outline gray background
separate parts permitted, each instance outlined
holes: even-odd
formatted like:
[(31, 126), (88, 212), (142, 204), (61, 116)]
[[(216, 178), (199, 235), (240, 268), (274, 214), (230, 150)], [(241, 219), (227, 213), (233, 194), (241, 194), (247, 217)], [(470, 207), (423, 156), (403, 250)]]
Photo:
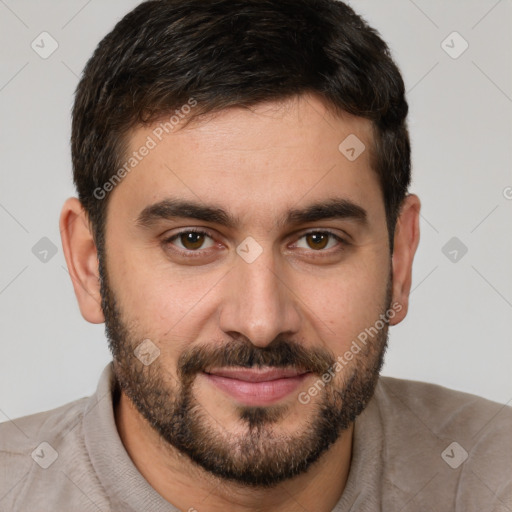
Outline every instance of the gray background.
[[(381, 32), (404, 74), (411, 110), (409, 122), (413, 147), (413, 191), (422, 198), (421, 240), (414, 268), (410, 313), (403, 323), (391, 329), (389, 350), (384, 371), (386, 375), (427, 381), (480, 395), (504, 403), (512, 400), (512, 345), (509, 332), (512, 325), (512, 121), (512, 29), (512, 1), (362, 0), (350, 4)], [(79, 74), (99, 41), (138, 1), (61, 0), (57, 1), (0, 0), (0, 41), (2, 52), (0, 75), (0, 142), (1, 146), (0, 211), (1, 246), (0, 257), (0, 421), (57, 406), (93, 392), (102, 369), (110, 359), (102, 325), (91, 325), (81, 319), (61, 248), (58, 219), (63, 200), (73, 194), (69, 145), (71, 105)], [(57, 41), (58, 49), (45, 60), (31, 48), (32, 41), (48, 50), (51, 43), (44, 31)], [(470, 47), (460, 55), (465, 39)], [(443, 249), (453, 236), (458, 239)]]

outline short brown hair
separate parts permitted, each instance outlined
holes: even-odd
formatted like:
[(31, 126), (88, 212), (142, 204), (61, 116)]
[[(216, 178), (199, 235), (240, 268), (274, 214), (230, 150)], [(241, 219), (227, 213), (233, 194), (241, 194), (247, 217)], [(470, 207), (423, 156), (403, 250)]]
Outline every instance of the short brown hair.
[(187, 117), (188, 122), (197, 115), (234, 106), (248, 107), (264, 101), (279, 100), (305, 93), (314, 93), (320, 96), (334, 112), (346, 112), (371, 120), (374, 132), (372, 166), (378, 175), (383, 194), (391, 249), (396, 218), (410, 182), (410, 146), (406, 120), (408, 110), (403, 80), (386, 44), (372, 28), (346, 4), (337, 0), (151, 0), (142, 3), (126, 15), (99, 44), (86, 66), (76, 91), (73, 113), (71, 144), (74, 179), (79, 198), (88, 215), (99, 250), (103, 244), (105, 214), (108, 197), (98, 199), (95, 191), (109, 181), (122, 164), (127, 147), (126, 135), (131, 128), (157, 121), (194, 98), (198, 105)]

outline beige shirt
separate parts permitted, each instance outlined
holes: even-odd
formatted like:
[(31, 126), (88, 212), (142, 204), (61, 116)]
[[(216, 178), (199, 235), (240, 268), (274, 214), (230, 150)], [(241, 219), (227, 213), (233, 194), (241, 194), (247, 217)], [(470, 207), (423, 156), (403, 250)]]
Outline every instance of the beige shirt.
[[(391, 511), (396, 512), (512, 512), (512, 408), (471, 395), (446, 389), (436, 385), (381, 377), (375, 395), (355, 423), (352, 464), (345, 490), (333, 512)], [(110, 363), (103, 371), (95, 394), (55, 409), (0, 424), (0, 512), (108, 511), (167, 512), (178, 511), (154, 490), (134, 466), (119, 437), (114, 420), (113, 405), (119, 394)], [(201, 512), (201, 503), (194, 507)]]

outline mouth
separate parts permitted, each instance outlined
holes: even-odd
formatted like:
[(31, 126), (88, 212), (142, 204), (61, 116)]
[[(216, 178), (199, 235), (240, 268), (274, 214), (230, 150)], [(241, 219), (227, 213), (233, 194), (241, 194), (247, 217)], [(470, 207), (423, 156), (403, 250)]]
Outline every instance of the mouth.
[(207, 370), (202, 374), (208, 381), (212, 385), (243, 405), (259, 406), (270, 405), (279, 401), (289, 395), (298, 388), (311, 373), (306, 371), (294, 368), (220, 368)]

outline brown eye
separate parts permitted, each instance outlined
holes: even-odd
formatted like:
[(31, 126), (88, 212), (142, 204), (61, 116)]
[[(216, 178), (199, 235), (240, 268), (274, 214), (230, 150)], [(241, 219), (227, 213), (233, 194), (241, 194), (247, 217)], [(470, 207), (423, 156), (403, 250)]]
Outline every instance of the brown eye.
[(193, 232), (189, 232), (180, 235), (180, 241), (185, 248), (190, 250), (199, 249), (203, 245), (205, 237), (204, 234), (200, 233)]
[(177, 246), (180, 249), (191, 252), (212, 247), (214, 243), (210, 236), (207, 233), (198, 231), (190, 231), (183, 231), (175, 235), (166, 241), (166, 243), (170, 243)]
[(312, 250), (315, 252), (327, 252), (323, 249), (331, 249), (337, 246), (341, 249), (347, 244), (342, 238), (331, 232), (327, 231), (311, 231), (313, 232), (306, 233), (301, 236), (295, 246), (303, 249)]
[(324, 249), (327, 245), (329, 241), (330, 235), (326, 233), (308, 233), (305, 237), (309, 247), (316, 250), (320, 249)]

